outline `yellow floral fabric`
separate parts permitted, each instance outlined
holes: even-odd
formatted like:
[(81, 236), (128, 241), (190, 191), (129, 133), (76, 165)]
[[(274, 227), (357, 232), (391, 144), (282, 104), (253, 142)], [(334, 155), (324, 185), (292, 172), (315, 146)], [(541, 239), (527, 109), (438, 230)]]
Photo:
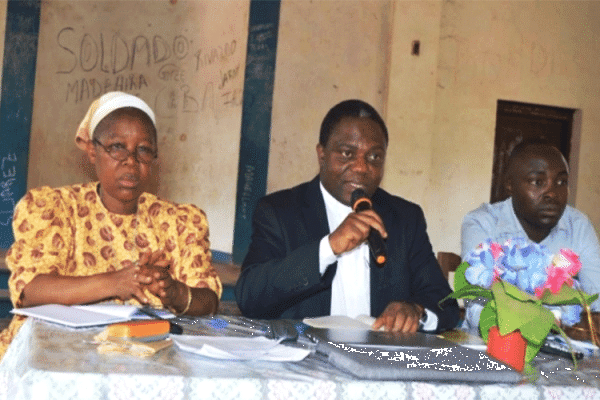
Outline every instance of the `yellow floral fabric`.
[[(9, 281), (11, 300), (16, 308), (20, 307), (23, 288), (38, 274), (56, 273), (68, 276), (86, 276), (123, 269), (138, 260), (140, 252), (163, 249), (172, 262), (170, 270), (174, 278), (192, 287), (211, 288), (220, 299), (222, 292), (222, 284), (211, 263), (208, 234), (208, 225), (205, 213), (194, 205), (181, 205), (161, 200), (153, 195), (146, 193), (139, 197), (137, 214), (121, 215), (109, 212), (102, 203), (97, 193), (98, 182), (56, 188), (43, 187), (29, 191), (16, 207), (13, 219), (14, 243), (7, 253), (6, 262), (11, 274)], [(8, 328), (0, 333), (0, 359), (24, 320), (24, 317), (15, 316)], [(162, 307), (160, 299), (145, 291), (153, 306)]]

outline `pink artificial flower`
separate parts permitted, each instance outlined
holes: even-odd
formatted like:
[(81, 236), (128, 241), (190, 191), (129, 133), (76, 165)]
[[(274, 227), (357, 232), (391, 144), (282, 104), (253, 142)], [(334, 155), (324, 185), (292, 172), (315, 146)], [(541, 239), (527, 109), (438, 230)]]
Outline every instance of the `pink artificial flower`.
[(499, 243), (495, 242), (493, 242), (490, 244), (490, 248), (492, 256), (495, 261), (498, 260), (499, 257), (503, 255), (502, 247)]
[(573, 277), (566, 271), (568, 270), (558, 267), (551, 266), (547, 268), (548, 276), (546, 282), (541, 286), (535, 289), (536, 297), (541, 298), (545, 289), (549, 289), (555, 295), (561, 288), (563, 284), (567, 284), (568, 286), (572, 286), (574, 282)]
[(554, 295), (559, 291), (563, 284), (567, 284), (568, 286), (572, 286), (574, 282), (573, 277), (578, 273), (581, 268), (581, 263), (577, 254), (571, 250), (566, 248), (560, 250), (559, 253), (554, 256), (550, 265), (546, 268), (547, 276), (546, 282), (535, 290), (535, 294), (539, 299), (541, 297), (545, 289), (549, 289)]
[(556, 255), (554, 257), (552, 261), (551, 267), (553, 266), (558, 268), (565, 269), (569, 275), (574, 276), (578, 273), (581, 268), (581, 263), (577, 254), (571, 250), (564, 248)]

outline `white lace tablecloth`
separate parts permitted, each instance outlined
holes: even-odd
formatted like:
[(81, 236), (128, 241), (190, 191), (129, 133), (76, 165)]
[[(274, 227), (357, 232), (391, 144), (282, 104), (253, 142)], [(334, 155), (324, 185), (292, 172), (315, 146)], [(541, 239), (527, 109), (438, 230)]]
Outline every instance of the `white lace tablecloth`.
[(540, 374), (536, 382), (516, 385), (492, 384), (484, 385), (397, 381), (370, 381), (358, 380), (334, 370), (320, 360), (310, 357), (301, 362), (291, 363), (232, 361), (219, 361), (181, 352), (175, 347), (164, 350), (147, 359), (139, 359), (131, 356), (101, 355), (97, 353), (91, 339), (98, 330), (74, 331), (30, 319), (24, 325), (0, 364), (0, 400), (35, 399), (119, 399), (127, 400), (142, 399), (287, 399), (410, 399), (414, 400), (427, 399), (536, 399), (600, 399), (600, 362), (593, 359), (581, 363), (578, 371), (573, 371), (570, 363), (562, 359), (538, 356), (535, 362)]

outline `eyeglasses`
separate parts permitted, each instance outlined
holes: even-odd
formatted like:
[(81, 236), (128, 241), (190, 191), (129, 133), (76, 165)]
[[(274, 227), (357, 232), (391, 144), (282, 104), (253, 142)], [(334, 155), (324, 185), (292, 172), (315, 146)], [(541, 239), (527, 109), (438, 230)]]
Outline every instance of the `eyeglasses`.
[(157, 158), (157, 151), (145, 146), (141, 146), (137, 147), (134, 153), (129, 151), (122, 143), (117, 143), (106, 146), (104, 145), (96, 139), (93, 139), (93, 143), (98, 145), (112, 158), (117, 161), (121, 162), (127, 160), (132, 154), (138, 162), (146, 164), (150, 163), (153, 159)]

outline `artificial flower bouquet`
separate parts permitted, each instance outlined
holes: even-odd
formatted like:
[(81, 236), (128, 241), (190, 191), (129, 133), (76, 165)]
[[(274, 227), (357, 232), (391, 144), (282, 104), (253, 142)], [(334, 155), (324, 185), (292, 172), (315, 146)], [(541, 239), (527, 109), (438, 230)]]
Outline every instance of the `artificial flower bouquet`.
[(490, 329), (495, 333), (496, 328), (502, 337), (518, 332), (524, 340), (524, 365), (528, 366), (540, 349), (551, 330), (558, 331), (569, 343), (569, 340), (557, 322), (559, 316), (561, 324), (569, 326), (579, 322), (583, 308), (591, 319), (589, 305), (599, 296), (585, 294), (576, 278), (581, 266), (578, 255), (568, 249), (561, 249), (558, 254), (552, 254), (545, 246), (533, 243), (518, 238), (509, 240), (502, 244), (488, 240), (481, 244), (466, 257), (455, 273), (455, 292), (448, 297), (469, 299), (484, 298), (489, 299), (480, 314), (479, 325), (480, 332), (489, 349)]

